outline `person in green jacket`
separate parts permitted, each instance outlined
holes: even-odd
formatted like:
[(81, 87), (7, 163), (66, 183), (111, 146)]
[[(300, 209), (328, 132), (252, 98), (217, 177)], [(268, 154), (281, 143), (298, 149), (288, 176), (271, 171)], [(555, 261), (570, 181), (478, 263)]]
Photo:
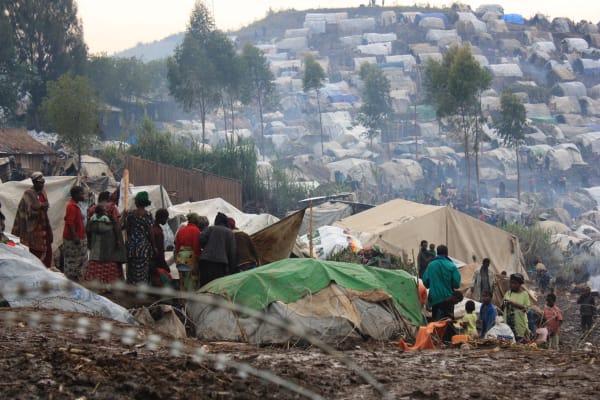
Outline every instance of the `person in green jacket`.
[(432, 310), (432, 317), (433, 321), (437, 321), (447, 318), (454, 319), (454, 308), (455, 302), (453, 299), (454, 291), (460, 287), (461, 277), (457, 267), (454, 263), (448, 256), (448, 247), (440, 244), (437, 248), (437, 256), (429, 262), (423, 276), (423, 283), (425, 287), (429, 289), (428, 302)]

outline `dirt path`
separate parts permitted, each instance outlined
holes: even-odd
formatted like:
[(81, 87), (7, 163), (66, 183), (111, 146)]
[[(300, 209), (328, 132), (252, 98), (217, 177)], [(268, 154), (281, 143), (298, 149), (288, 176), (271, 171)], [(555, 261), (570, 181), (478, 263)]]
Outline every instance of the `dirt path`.
[[(106, 320), (90, 317), (84, 334), (76, 326), (57, 330), (51, 327), (52, 323), (41, 322), (32, 328), (29, 317), (10, 325), (0, 321), (0, 399), (72, 399), (76, 398), (99, 399), (294, 399), (302, 396), (214, 361), (195, 362), (190, 355), (172, 355), (171, 343), (161, 344), (152, 350), (152, 332), (144, 330), (123, 335), (114, 335), (109, 341), (101, 339), (97, 328)], [(594, 350), (587, 352), (533, 350), (522, 347), (510, 348), (460, 349), (420, 352), (400, 352), (394, 343), (364, 342), (342, 352), (376, 377), (385, 387), (393, 398), (406, 399), (513, 399), (517, 398), (540, 399), (558, 398), (571, 399), (596, 399), (600, 390), (600, 353)], [(333, 357), (315, 349), (287, 349), (226, 343), (203, 343), (188, 339), (181, 344), (204, 348), (210, 354), (220, 353), (228, 359), (244, 363), (260, 370), (270, 371), (282, 378), (313, 391), (326, 398), (337, 399), (377, 399), (379, 395), (356, 374)], [(76, 321), (81, 315), (44, 311), (44, 317), (64, 316), (66, 321)], [(128, 329), (126, 325), (114, 324), (116, 328)], [(570, 346), (567, 333), (564, 348)], [(6, 316), (7, 310), (1, 310), (0, 318)], [(18, 312), (19, 317), (27, 315), (25, 310)]]

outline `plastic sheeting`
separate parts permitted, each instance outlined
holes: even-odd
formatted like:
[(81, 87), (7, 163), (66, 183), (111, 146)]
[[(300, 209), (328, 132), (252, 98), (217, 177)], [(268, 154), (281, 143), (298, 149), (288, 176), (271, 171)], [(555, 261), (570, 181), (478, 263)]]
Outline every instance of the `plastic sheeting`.
[(516, 237), (500, 229), (448, 207), (427, 205), (396, 199), (344, 219), (334, 225), (347, 228), (356, 235), (365, 247), (376, 245), (386, 251), (398, 256), (417, 257), (420, 240), (424, 239), (434, 243), (443, 243), (448, 245), (450, 255), (461, 260), (471, 260), (473, 256), (481, 259), (488, 257), (494, 260), (496, 266), (501, 269), (495, 271), (519, 272), (526, 274), (518, 241)]
[(352, 208), (349, 204), (337, 202), (326, 202), (312, 208), (312, 217), (311, 215), (311, 211), (307, 208), (299, 233), (300, 235), (304, 235), (308, 233), (310, 224), (310, 219), (312, 219), (313, 230), (326, 225), (330, 225), (348, 216), (352, 215)]
[[(387, 340), (412, 327), (406, 324), (391, 302), (382, 297), (380, 302), (365, 301), (353, 292), (332, 283), (330, 286), (314, 294), (308, 295), (299, 301), (289, 304), (278, 301), (271, 303), (265, 310), (266, 316), (303, 328), (307, 333), (326, 342), (339, 341), (348, 338), (358, 338), (362, 336), (369, 336), (377, 340)], [(226, 310), (198, 303), (194, 303), (189, 306), (190, 315), (196, 326), (196, 336), (204, 340), (247, 341), (254, 344), (283, 343), (302, 339), (255, 318), (240, 316)], [(208, 300), (217, 295), (204, 293), (199, 297)]]
[(248, 214), (244, 213), (226, 201), (220, 198), (216, 198), (195, 202), (187, 202), (172, 206), (168, 208), (171, 219), (176, 216), (184, 216), (191, 212), (194, 212), (202, 216), (206, 216), (211, 224), (219, 211), (235, 219), (237, 228), (250, 235), (278, 221), (278, 218), (269, 214)]
[[(70, 190), (72, 186), (76, 184), (76, 177), (45, 177), (45, 189), (49, 199), (50, 206), (48, 212), (49, 219), (54, 235), (53, 249), (56, 249), (62, 242), (62, 238), (64, 226), (64, 217), (67, 203), (70, 198)], [(0, 184), (0, 202), (2, 205), (2, 211), (6, 218), (6, 231), (10, 232), (12, 228), (19, 203), (25, 190), (31, 188), (32, 184), (30, 178), (19, 182), (13, 181)]]
[[(127, 323), (135, 323), (134, 319), (126, 309), (95, 293), (69, 280), (62, 275), (48, 270), (39, 260), (23, 247), (12, 247), (0, 243), (0, 291), (11, 307), (32, 307), (46, 309), (55, 309), (72, 312), (77, 312), (100, 316)], [(21, 286), (26, 289), (23, 293), (9, 292)], [(48, 288), (48, 290), (38, 290), (42, 287)], [(71, 289), (66, 289), (67, 284), (71, 285)]]

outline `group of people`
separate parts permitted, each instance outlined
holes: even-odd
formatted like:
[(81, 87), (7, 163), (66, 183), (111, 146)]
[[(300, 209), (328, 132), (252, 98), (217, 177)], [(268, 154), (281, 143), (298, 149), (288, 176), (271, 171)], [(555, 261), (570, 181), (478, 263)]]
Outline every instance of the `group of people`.
[[(153, 216), (147, 209), (152, 204), (146, 191), (138, 192), (134, 198), (135, 208), (120, 215), (117, 204), (118, 200), (117, 193), (101, 192), (95, 204), (87, 208), (85, 188), (74, 185), (70, 191), (70, 198), (65, 209), (60, 268), (69, 279), (76, 281), (96, 281), (109, 284), (124, 279), (131, 284), (149, 283), (158, 286), (172, 285), (169, 265), (165, 258), (166, 247), (163, 227), (170, 218), (167, 209), (158, 209)], [(211, 227), (207, 218), (194, 213), (187, 215), (187, 223), (178, 230), (175, 237), (174, 254), (180, 275), (180, 288), (186, 290), (194, 290), (214, 279), (233, 273), (250, 269), (259, 265), (259, 255), (249, 235), (237, 229), (234, 219), (219, 212)], [(54, 240), (48, 212), (50, 205), (44, 186), (45, 180), (41, 171), (31, 174), (32, 187), (25, 191), (19, 203), (12, 231), (47, 268), (51, 268), (53, 264), (52, 244)], [(125, 276), (122, 266), (125, 262), (127, 266)]]
[(195, 213), (187, 214), (187, 224), (179, 229), (175, 238), (175, 253), (176, 263), (180, 276), (180, 287), (184, 290), (194, 290), (208, 283), (213, 280), (227, 275), (252, 269), (259, 265), (260, 259), (256, 248), (250, 236), (237, 228), (235, 220), (218, 211), (213, 225), (209, 226), (208, 219)]
[[(530, 302), (530, 295), (524, 286), (525, 280), (522, 274), (514, 273), (509, 276), (509, 287), (504, 293), (500, 309), (504, 321), (510, 328), (516, 341), (522, 343), (535, 342), (542, 343), (553, 349), (558, 349), (560, 329), (563, 319), (562, 312), (556, 304), (557, 299), (555, 293), (549, 293), (545, 298), (546, 304), (540, 315), (536, 315)], [(437, 246), (435, 255), (429, 247), (427, 241), (422, 240), (418, 260), (418, 270), (424, 286), (429, 289), (428, 298), (428, 307), (431, 311), (431, 321), (454, 320), (454, 306), (463, 300), (463, 293), (459, 290), (461, 283), (461, 276), (457, 267), (448, 256), (448, 248), (444, 245)], [(484, 258), (481, 267), (475, 271), (470, 289), (470, 297), (481, 303), (478, 318), (475, 312), (475, 301), (467, 301), (465, 305), (466, 315), (454, 324), (448, 324), (444, 339), (449, 342), (451, 337), (461, 331), (470, 336), (484, 338), (490, 329), (496, 325), (497, 309), (493, 302), (494, 290), (498, 284), (496, 275), (491, 268), (491, 259)], [(581, 296), (578, 302), (581, 306), (582, 326), (585, 330), (590, 328), (595, 307), (589, 288)]]

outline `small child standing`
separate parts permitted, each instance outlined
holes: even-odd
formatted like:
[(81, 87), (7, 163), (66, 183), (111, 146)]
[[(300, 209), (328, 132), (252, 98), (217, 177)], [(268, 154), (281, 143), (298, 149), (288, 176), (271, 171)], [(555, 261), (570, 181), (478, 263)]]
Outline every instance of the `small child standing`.
[(110, 219), (106, 214), (104, 207), (101, 205), (96, 205), (94, 213), (90, 219), (91, 222), (100, 222), (111, 223)]
[(562, 313), (560, 309), (555, 305), (556, 301), (556, 294), (551, 293), (546, 296), (546, 306), (544, 310), (543, 317), (546, 321), (546, 328), (548, 329), (549, 347), (550, 349), (559, 350), (559, 339), (560, 327), (562, 323), (563, 319)]
[(492, 304), (492, 300), (493, 296), (491, 291), (487, 290), (482, 292), (482, 302), (479, 315), (482, 322), (481, 327), (481, 331), (480, 338), (485, 338), (485, 335), (489, 329), (493, 327), (495, 324), (497, 313), (495, 306)]
[(469, 299), (465, 304), (466, 315), (461, 318), (458, 322), (463, 330), (464, 329), (466, 335), (473, 338), (477, 338), (477, 327), (476, 329), (477, 316), (474, 312), (475, 308), (475, 303)]

